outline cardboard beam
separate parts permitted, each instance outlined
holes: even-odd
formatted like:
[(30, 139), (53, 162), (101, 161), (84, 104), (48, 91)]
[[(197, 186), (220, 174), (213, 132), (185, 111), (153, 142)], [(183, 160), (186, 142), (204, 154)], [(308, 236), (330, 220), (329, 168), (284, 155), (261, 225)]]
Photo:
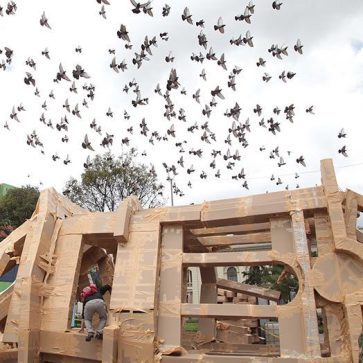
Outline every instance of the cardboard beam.
[(236, 225), (220, 227), (208, 228), (207, 227), (190, 229), (190, 233), (196, 236), (200, 237), (220, 235), (227, 234), (238, 234), (251, 233), (263, 231), (270, 231), (270, 223), (255, 223), (257, 224), (252, 224)]
[(223, 252), (201, 253), (183, 253), (182, 258), (183, 265), (190, 266), (247, 266), (257, 264), (270, 264), (274, 261), (272, 255), (269, 251), (259, 251), (255, 252)]
[(202, 237), (198, 237), (198, 241), (205, 247), (223, 246), (237, 245), (248, 244), (254, 244), (270, 242), (271, 240), (271, 236), (270, 232), (258, 232), (260, 233), (255, 233), (240, 235), (231, 235), (233, 236), (225, 235), (220, 236)]
[[(224, 354), (220, 352), (206, 353), (197, 352), (199, 353), (190, 353), (186, 355), (180, 357), (174, 356), (163, 356), (162, 363), (198, 363), (202, 362), (211, 363), (253, 363), (257, 362), (262, 363), (300, 363), (307, 362), (312, 363), (311, 358), (297, 357), (257, 357), (245, 356), (242, 354)], [(314, 362), (319, 363), (329, 362), (336, 363), (347, 363), (352, 362), (343, 355), (337, 357), (331, 358), (322, 358), (314, 360)]]
[(98, 363), (101, 361), (95, 360), (85, 359), (81, 358), (65, 356), (61, 356), (56, 354), (45, 353), (41, 353), (42, 362), (51, 363)]
[(262, 298), (276, 302), (280, 300), (281, 293), (278, 291), (261, 287), (254, 285), (250, 285), (243, 283), (241, 283), (234, 281), (223, 279), (217, 279), (217, 287), (220, 288), (231, 291), (248, 295)]
[(317, 209), (327, 207), (322, 188), (317, 187), (284, 192), (279, 192), (271, 193), (236, 199), (226, 200), (222, 202), (212, 202), (206, 203), (201, 214), (201, 221), (205, 223), (216, 221), (222, 222), (228, 220), (230, 224), (235, 220), (242, 222), (245, 218), (248, 222), (250, 216), (254, 216), (255, 220), (257, 216), (265, 216), (266, 221), (271, 214), (278, 214), (289, 213), (294, 207), (291, 200), (300, 200), (301, 204), (300, 207), (305, 210)]
[(93, 246), (87, 250), (83, 255), (80, 270), (80, 274), (81, 276), (87, 274), (89, 270), (92, 266), (97, 265), (100, 260), (104, 259), (107, 255), (107, 254), (103, 249)]
[(32, 222), (28, 219), (27, 221), (13, 231), (12, 231), (10, 235), (3, 240), (0, 244), (0, 257), (4, 254), (11, 252), (12, 252), (17, 249), (19, 243), (23, 244), (26, 236), (29, 232), (31, 227)]
[(62, 356), (74, 357), (78, 359), (85, 359), (101, 361), (102, 359), (102, 341), (98, 340), (94, 340), (91, 342), (85, 342), (85, 334), (81, 334), (75, 331), (69, 332), (49, 331), (43, 329), (40, 333), (40, 352), (45, 353), (54, 354)]
[(263, 305), (241, 304), (181, 304), (181, 315), (187, 317), (204, 317), (227, 318), (256, 318), (260, 319), (265, 318), (277, 318), (278, 316), (277, 305)]
[(60, 236), (71, 234), (71, 235), (78, 234), (84, 235), (89, 234), (93, 235), (104, 234), (108, 235), (113, 236), (115, 225), (118, 215), (114, 212), (94, 212), (92, 213), (76, 215), (71, 218), (67, 218), (64, 222), (62, 228), (60, 232)]
[(11, 348), (13, 349), (0, 350), (0, 362), (7, 363), (14, 363), (18, 362), (17, 358), (18, 354), (18, 349), (16, 348)]
[(363, 212), (363, 195), (353, 191), (349, 189), (348, 188), (346, 192), (348, 195), (348, 193), (352, 194), (357, 201), (357, 205), (358, 209), (359, 212)]

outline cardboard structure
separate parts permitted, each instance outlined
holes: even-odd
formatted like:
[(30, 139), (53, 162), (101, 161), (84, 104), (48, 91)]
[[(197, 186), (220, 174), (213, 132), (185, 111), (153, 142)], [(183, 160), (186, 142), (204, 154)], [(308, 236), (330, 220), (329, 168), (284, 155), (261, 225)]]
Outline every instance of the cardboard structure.
[[(128, 197), (115, 212), (92, 213), (75, 205), (51, 188), (42, 192), (32, 217), (0, 244), (0, 275), (19, 264), (16, 281), (0, 297), (0, 362), (85, 362), (122, 363), (143, 362), (182, 363), (203, 362), (212, 363), (253, 362), (358, 362), (358, 339), (362, 331), (363, 282), (363, 235), (356, 230), (357, 212), (363, 210), (363, 196), (349, 190), (344, 192), (338, 188), (331, 159), (321, 161), (322, 186), (209, 202), (198, 205), (142, 210), (136, 198)], [(110, 317), (102, 341), (85, 342), (85, 335), (70, 327), (73, 306), (81, 289), (88, 283), (87, 274), (92, 266), (97, 266), (103, 282), (112, 284), (112, 296), (106, 296)], [(278, 300), (278, 292), (216, 278), (215, 266), (247, 266), (282, 264), (287, 272), (295, 274), (299, 282), (299, 289), (294, 299), (286, 305), (257, 305), (257, 298), (262, 297), (270, 301)], [(262, 319), (271, 319), (278, 328), (279, 345), (256, 344), (256, 339), (245, 339)], [(187, 267), (199, 266), (201, 278), (200, 304), (186, 303)], [(185, 322), (190, 317), (198, 320), (198, 333), (185, 332)], [(193, 344), (183, 344), (188, 334)], [(231, 303), (220, 303), (221, 297)], [(322, 324), (317, 316), (317, 310), (322, 318)], [(223, 298), (218, 291), (226, 291)], [(316, 248), (317, 255), (311, 251)]]

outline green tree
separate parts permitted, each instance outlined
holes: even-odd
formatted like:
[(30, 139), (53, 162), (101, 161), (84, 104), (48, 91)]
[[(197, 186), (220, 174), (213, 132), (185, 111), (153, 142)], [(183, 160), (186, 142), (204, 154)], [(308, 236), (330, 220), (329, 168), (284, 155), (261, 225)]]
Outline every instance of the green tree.
[(135, 163), (134, 158), (137, 153), (134, 150), (117, 157), (109, 153), (98, 155), (85, 166), (85, 170), (81, 175), (80, 181), (74, 178), (67, 181), (63, 193), (75, 203), (92, 211), (114, 211), (122, 200), (128, 196), (133, 195), (137, 196), (142, 206), (150, 208), (158, 206), (163, 204), (164, 200), (162, 196), (163, 185), (158, 182), (156, 173), (153, 167)]
[(0, 229), (2, 238), (8, 235), (12, 230), (20, 225), (30, 218), (36, 206), (37, 201), (39, 197), (39, 188), (28, 185), (20, 188), (15, 188), (8, 191), (0, 200)]
[(245, 277), (245, 283), (253, 285), (257, 285), (262, 287), (269, 288), (275, 290), (280, 291), (281, 295), (281, 300), (287, 303), (291, 300), (290, 296), (290, 292), (297, 292), (299, 286), (297, 278), (293, 274), (287, 273), (282, 280), (278, 282), (280, 276), (284, 269), (283, 265), (276, 264), (271, 266), (252, 266), (247, 269), (248, 270), (242, 273)]

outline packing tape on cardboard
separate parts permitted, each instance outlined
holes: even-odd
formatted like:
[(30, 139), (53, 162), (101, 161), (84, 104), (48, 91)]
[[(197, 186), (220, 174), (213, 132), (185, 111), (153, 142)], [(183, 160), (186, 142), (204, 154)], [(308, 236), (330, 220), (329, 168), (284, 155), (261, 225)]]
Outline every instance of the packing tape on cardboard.
[(181, 314), (181, 304), (180, 300), (175, 300), (161, 301), (160, 299), (159, 304), (159, 314), (165, 316), (180, 316)]
[(160, 253), (162, 254), (161, 263), (161, 270), (163, 271), (167, 269), (174, 268), (176, 268), (178, 272), (180, 270), (182, 266), (183, 252), (178, 249), (173, 250), (171, 249), (164, 250)]

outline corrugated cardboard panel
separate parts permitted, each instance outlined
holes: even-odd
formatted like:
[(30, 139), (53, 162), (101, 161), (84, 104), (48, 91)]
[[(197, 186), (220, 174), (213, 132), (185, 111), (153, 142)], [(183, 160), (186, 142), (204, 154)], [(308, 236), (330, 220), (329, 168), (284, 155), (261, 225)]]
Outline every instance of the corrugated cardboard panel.
[(295, 253), (294, 243), (291, 224), (291, 219), (288, 217), (281, 217), (279, 218), (271, 218), (271, 233), (272, 249), (282, 254), (289, 253)]
[(158, 269), (159, 239), (160, 239), (159, 224), (157, 224), (155, 230), (147, 231), (130, 232), (127, 244), (118, 243), (118, 247), (116, 260), (112, 295), (110, 304), (110, 308), (114, 310), (150, 310), (155, 308), (154, 303), (155, 298)]
[(118, 314), (119, 316), (118, 324), (120, 328), (118, 342), (118, 363), (134, 363), (138, 362), (143, 363), (154, 363), (155, 337), (155, 332), (154, 315), (152, 311), (148, 313)]
[(98, 360), (100, 362), (102, 359), (102, 341), (93, 339), (90, 343), (85, 341), (85, 335), (75, 331), (69, 332), (58, 332), (41, 330), (40, 335), (40, 352), (45, 353), (56, 354), (62, 356), (74, 357), (80, 359)]

